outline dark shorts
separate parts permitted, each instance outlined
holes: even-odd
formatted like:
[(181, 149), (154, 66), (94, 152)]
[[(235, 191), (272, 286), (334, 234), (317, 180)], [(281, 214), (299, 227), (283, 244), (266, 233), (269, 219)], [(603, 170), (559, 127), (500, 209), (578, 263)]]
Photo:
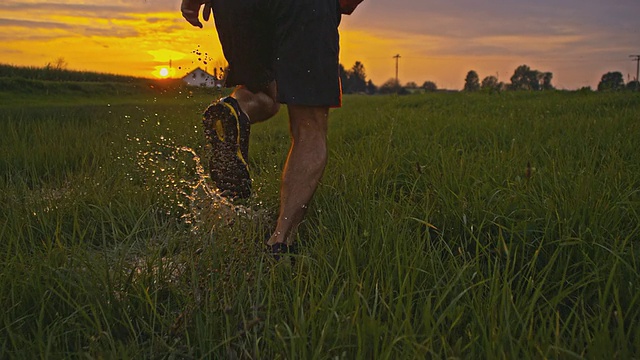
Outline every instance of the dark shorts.
[(341, 94), (338, 69), (339, 59), (339, 42), (338, 27), (340, 20), (339, 0), (213, 0), (214, 17), (216, 26), (225, 57), (229, 63), (229, 70), (226, 80), (226, 86), (246, 85), (249, 89), (263, 89), (270, 83), (275, 80), (278, 92), (278, 101), (286, 104), (335, 107), (340, 106)]

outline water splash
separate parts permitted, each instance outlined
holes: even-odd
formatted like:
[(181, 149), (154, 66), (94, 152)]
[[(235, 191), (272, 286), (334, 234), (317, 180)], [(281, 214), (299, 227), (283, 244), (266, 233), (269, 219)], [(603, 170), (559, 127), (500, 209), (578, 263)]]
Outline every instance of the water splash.
[(218, 225), (231, 225), (239, 218), (258, 220), (266, 215), (266, 211), (262, 209), (256, 210), (248, 205), (236, 204), (221, 195), (202, 164), (202, 157), (196, 150), (188, 146), (173, 143), (164, 136), (160, 136), (159, 142), (143, 141), (139, 138), (129, 139), (147, 148), (138, 151), (136, 164), (144, 180), (145, 190), (158, 193), (163, 199), (168, 201), (167, 215), (176, 215), (182, 223), (189, 225), (191, 232), (197, 234), (211, 231)]

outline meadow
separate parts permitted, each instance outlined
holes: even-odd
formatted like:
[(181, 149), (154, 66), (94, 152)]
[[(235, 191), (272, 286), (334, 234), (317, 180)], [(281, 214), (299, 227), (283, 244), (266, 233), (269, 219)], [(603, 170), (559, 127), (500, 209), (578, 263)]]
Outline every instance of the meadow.
[(300, 254), (276, 263), (262, 252), (261, 242), (272, 227), (278, 204), (279, 175), (290, 143), (285, 109), (274, 120), (253, 126), (250, 158), (255, 194), (249, 201), (234, 205), (217, 196), (206, 174), (206, 152), (199, 115), (213, 95), (166, 92), (134, 96), (7, 95), (0, 104), (0, 308), (0, 358), (197, 359), (205, 358), (368, 359), (456, 358), (467, 359), (630, 359), (640, 357), (640, 101), (639, 93), (545, 92), (469, 93), (436, 93), (401, 96), (345, 96), (343, 108), (331, 110), (328, 169), (299, 232)]

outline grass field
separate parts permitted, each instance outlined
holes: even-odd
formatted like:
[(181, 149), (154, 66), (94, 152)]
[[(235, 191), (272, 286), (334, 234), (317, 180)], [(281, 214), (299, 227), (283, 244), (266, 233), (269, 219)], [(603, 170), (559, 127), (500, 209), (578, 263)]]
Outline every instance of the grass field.
[(206, 154), (198, 117), (208, 98), (183, 94), (102, 99), (93, 97), (17, 99), (0, 104), (0, 358), (158, 358), (313, 358), (357, 358), (638, 359), (640, 354), (640, 97), (636, 93), (549, 93), (427, 94), (404, 96), (347, 96), (343, 108), (331, 111), (329, 165), (300, 232), (301, 253), (293, 265), (288, 261), (274, 263), (261, 253), (260, 242), (272, 225), (277, 208), (280, 171), (289, 145), (285, 110), (270, 122), (252, 127), (251, 163), (255, 195), (248, 203), (234, 205), (217, 198), (198, 163)]

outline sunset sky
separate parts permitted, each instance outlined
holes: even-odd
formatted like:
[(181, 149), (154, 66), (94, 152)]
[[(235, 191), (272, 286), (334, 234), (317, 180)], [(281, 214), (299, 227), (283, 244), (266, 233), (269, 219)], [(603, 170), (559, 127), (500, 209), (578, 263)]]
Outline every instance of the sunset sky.
[[(395, 54), (401, 54), (399, 76), (402, 83), (413, 81), (420, 85), (427, 80), (436, 82), (439, 88), (461, 89), (468, 70), (475, 70), (481, 79), (489, 75), (498, 76), (501, 81), (508, 82), (516, 67), (524, 63), (537, 70), (554, 73), (553, 84), (558, 88), (573, 89), (585, 86), (595, 87), (603, 73), (620, 70), (626, 81), (635, 78), (636, 64), (628, 55), (640, 54), (640, 0), (545, 0), (532, 1), (512, 0), (366, 0), (352, 16), (344, 16), (341, 28), (341, 62), (349, 69), (357, 59), (363, 62), (368, 76), (378, 85), (395, 76)], [(172, 77), (179, 77), (198, 66), (211, 70), (212, 66), (224, 64), (214, 25), (210, 22), (202, 29), (192, 27), (179, 15), (180, 0), (20, 0), (7, 0), (0, 2), (0, 63), (16, 65), (41, 66), (63, 57), (70, 69), (95, 71), (149, 77), (159, 76), (159, 70), (172, 64)]]

